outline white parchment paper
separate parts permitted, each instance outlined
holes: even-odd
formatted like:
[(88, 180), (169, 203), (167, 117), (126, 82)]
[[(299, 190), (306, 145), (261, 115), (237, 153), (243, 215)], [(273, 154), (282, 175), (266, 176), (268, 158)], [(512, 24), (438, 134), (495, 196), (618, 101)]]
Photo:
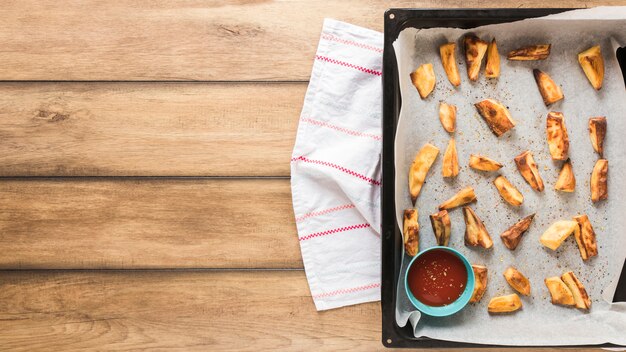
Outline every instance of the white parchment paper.
[[(488, 288), (481, 302), (471, 305), (451, 317), (437, 318), (422, 315), (409, 303), (404, 290), (404, 274), (409, 258), (405, 256), (398, 286), (396, 320), (401, 327), (411, 322), (416, 337), (424, 336), (452, 341), (510, 345), (565, 345), (611, 343), (626, 345), (626, 303), (611, 303), (617, 280), (626, 256), (626, 103), (624, 83), (615, 54), (616, 46), (626, 45), (626, 7), (580, 10), (558, 15), (466, 30), (449, 28), (427, 29), (405, 29), (394, 44), (398, 63), (402, 103), (395, 144), (397, 222), (401, 225), (402, 210), (411, 207), (408, 189), (408, 170), (417, 151), (428, 141), (440, 148), (440, 155), (429, 173), (416, 205), (419, 210), (420, 234), (420, 250), (436, 245), (428, 216), (436, 211), (437, 206), (465, 186), (474, 186), (479, 200), (471, 206), (485, 224), (494, 241), (493, 249), (469, 248), (463, 244), (465, 226), (461, 209), (451, 211), (452, 231), (450, 245), (465, 254), (472, 263), (487, 265), (489, 272)], [(599, 256), (583, 263), (573, 236), (567, 239), (555, 253), (539, 244), (540, 235), (554, 221), (571, 217), (587, 213), (597, 234)], [(553, 190), (562, 163), (551, 161), (546, 140), (545, 124), (548, 111), (563, 111), (570, 140), (570, 153), (577, 182), (576, 191), (570, 195)], [(471, 31), (487, 42), (496, 37), (501, 58), (501, 78), (494, 80), (484, 78), (484, 66), (478, 82), (471, 83), (467, 77), (463, 53), (462, 36)], [(591, 146), (587, 129), (588, 117), (607, 116), (608, 125), (604, 157), (609, 160), (609, 200), (595, 204), (590, 201), (589, 178), (597, 157)], [(559, 275), (571, 269), (584, 284), (592, 300), (590, 312), (553, 305), (543, 279)], [(522, 296), (523, 310), (507, 315), (489, 315), (486, 308), (490, 298), (514, 292), (503, 278), (503, 271), (512, 264), (530, 279), (532, 291), (530, 298)], [(443, 130), (437, 115), (440, 100), (457, 106), (457, 130), (453, 135), (456, 140), (460, 166), (460, 175), (451, 181), (441, 178), (441, 161), (450, 136)], [(477, 112), (473, 103), (491, 97), (507, 106), (517, 124), (515, 128), (497, 139)], [(592, 88), (577, 61), (577, 53), (600, 43), (605, 61), (604, 87), (598, 93)], [(545, 184), (544, 192), (536, 192), (522, 179), (512, 159), (527, 148), (532, 151)], [(439, 45), (446, 42), (457, 42), (457, 57), (463, 84), (456, 89), (448, 82), (439, 57)], [(546, 109), (532, 73), (534, 67), (546, 72), (562, 87), (565, 98)], [(433, 63), (437, 79), (436, 88), (427, 99), (421, 100), (408, 75), (422, 63)], [(544, 61), (515, 62), (506, 60), (506, 53), (515, 48), (540, 43), (552, 43), (551, 57)], [(515, 251), (507, 250), (498, 235), (525, 216), (536, 212), (535, 220)], [(503, 201), (491, 182), (499, 173), (504, 175), (526, 196), (523, 206), (514, 208)], [(467, 167), (471, 153), (483, 154), (506, 165), (498, 172), (485, 174)]]

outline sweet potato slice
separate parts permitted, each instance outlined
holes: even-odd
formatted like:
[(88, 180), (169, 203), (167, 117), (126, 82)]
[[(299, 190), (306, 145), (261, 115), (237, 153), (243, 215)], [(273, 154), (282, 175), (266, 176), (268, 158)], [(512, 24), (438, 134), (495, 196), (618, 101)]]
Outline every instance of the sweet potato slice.
[(590, 83), (595, 90), (599, 90), (602, 88), (604, 75), (604, 62), (600, 46), (594, 46), (578, 54), (578, 60), (584, 72)]
[(539, 45), (534, 45), (528, 46), (513, 50), (508, 53), (508, 60), (520, 61), (544, 60), (550, 55), (551, 44), (541, 44)]
[(465, 55), (467, 67), (467, 71), (468, 77), (471, 81), (475, 81), (478, 79), (481, 66), (484, 57), (487, 51), (489, 44), (476, 36), (472, 34), (467, 34), (464, 38)]
[(442, 102), (441, 101), (439, 109), (439, 115), (440, 121), (443, 127), (447, 132), (452, 133), (455, 131), (456, 119), (456, 106)]
[(537, 165), (533, 157), (532, 152), (527, 150), (523, 152), (514, 159), (519, 172), (529, 185), (535, 190), (540, 192), (544, 190), (544, 186), (543, 181), (539, 173)]
[(577, 216), (573, 218), (578, 224), (581, 231), (575, 232), (576, 241), (579, 248), (580, 253), (583, 260), (587, 260), (592, 257), (597, 256), (598, 252), (597, 246), (596, 235), (587, 214)]
[(443, 177), (456, 177), (459, 172), (458, 158), (455, 141), (452, 137), (450, 140), (443, 157), (442, 174)]
[(472, 187), (466, 187), (461, 190), (456, 194), (441, 204), (439, 206), (439, 210), (448, 210), (467, 204), (476, 200), (476, 195)]
[(570, 290), (560, 277), (555, 277), (546, 278), (544, 281), (550, 293), (551, 297), (551, 303), (557, 305), (574, 306), (575, 303), (574, 298)]
[(550, 249), (555, 250), (573, 233), (580, 230), (576, 221), (565, 220), (561, 220), (554, 223), (544, 232), (540, 238), (540, 242), (546, 247)]
[(563, 165), (559, 174), (557, 181), (555, 185), (555, 190), (566, 192), (574, 192), (576, 184), (575, 176), (573, 170), (572, 165), (570, 160), (568, 159)]
[(563, 274), (561, 278), (570, 290), (574, 298), (575, 304), (576, 307), (582, 309), (591, 309), (591, 301), (589, 297), (583, 284), (577, 278), (572, 271), (570, 271)]
[(472, 246), (479, 246), (488, 249), (493, 246), (493, 242), (482, 221), (469, 206), (464, 206), (463, 210), (466, 227), (465, 236), (465, 244)]
[(503, 165), (496, 161), (485, 156), (480, 155), (476, 154), (471, 154), (470, 157), (469, 166), (474, 169), (482, 171), (496, 171), (500, 169)]
[(496, 39), (494, 37), (488, 47), (486, 57), (487, 55), (486, 62), (485, 73), (485, 77), (490, 78), (498, 78), (500, 75), (500, 58), (497, 47)]
[(508, 313), (516, 311), (522, 308), (522, 302), (517, 294), (509, 294), (511, 295), (501, 296), (495, 297), (491, 299), (488, 305), (488, 313)]
[(603, 147), (604, 143), (604, 139), (606, 135), (607, 129), (607, 121), (605, 117), (593, 117), (589, 119), (588, 125), (590, 137), (593, 148), (602, 158), (604, 149)]
[(525, 276), (514, 267), (509, 267), (503, 274), (508, 284), (519, 293), (526, 296), (530, 296), (531, 288), (530, 282), (526, 276)]
[(437, 245), (442, 246), (447, 246), (449, 242), (451, 231), (451, 223), (448, 212), (446, 210), (442, 210), (438, 212), (430, 215), (430, 219)]
[(417, 209), (405, 209), (403, 216), (403, 239), (405, 251), (409, 256), (415, 256), (419, 251), (419, 232), (418, 213)]
[(608, 160), (604, 159), (599, 159), (594, 166), (592, 173), (590, 182), (591, 194), (591, 198), (593, 202), (597, 202), (608, 198), (608, 186), (607, 182), (608, 174)]
[(515, 122), (512, 118), (507, 108), (498, 102), (492, 99), (487, 99), (475, 104), (476, 108), (494, 134), (499, 137), (515, 126)]
[(474, 272), (475, 278), (475, 284), (473, 292), (469, 302), (474, 303), (479, 302), (482, 298), (487, 288), (488, 280), (488, 270), (486, 266), (478, 265), (471, 265)]
[(523, 235), (528, 229), (532, 223), (534, 218), (535, 214), (530, 215), (525, 217), (505, 231), (500, 236), (504, 244), (507, 248), (514, 251), (519, 244)]
[(551, 156), (553, 160), (567, 160), (569, 149), (569, 139), (562, 112), (549, 112), (547, 116), (546, 123), (547, 139)]
[(537, 69), (533, 70), (534, 77), (545, 105), (548, 106), (564, 98), (564, 96), (561, 87), (555, 83), (549, 75)]
[(458, 87), (461, 83), (460, 75), (459, 73), (455, 55), (456, 47), (456, 43), (446, 43), (440, 46), (440, 55), (442, 63), (448, 79), (453, 86)]
[(504, 176), (500, 175), (493, 182), (499, 193), (504, 200), (511, 205), (518, 206), (522, 205), (524, 198), (517, 188), (510, 183)]
[(410, 168), (408, 180), (411, 199), (414, 205), (424, 183), (428, 172), (435, 160), (439, 152), (438, 148), (431, 144), (426, 143), (417, 154)]
[(428, 63), (420, 66), (413, 72), (410, 75), (413, 84), (416, 88), (421, 98), (424, 99), (432, 92), (435, 86), (436, 81), (436, 77), (433, 68), (432, 64)]

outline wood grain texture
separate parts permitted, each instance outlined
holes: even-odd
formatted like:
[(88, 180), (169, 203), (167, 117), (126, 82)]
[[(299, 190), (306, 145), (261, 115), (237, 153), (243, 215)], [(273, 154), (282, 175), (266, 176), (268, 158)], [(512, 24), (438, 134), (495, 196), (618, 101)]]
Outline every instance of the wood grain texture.
[[(398, 1), (391, 3), (381, 0), (312, 1), (304, 0), (270, 1), (263, 0), (213, 1), (190, 0), (151, 1), (102, 1), (4, 0), (0, 12), (3, 24), (0, 28), (0, 63), (0, 80), (302, 80), (308, 80), (323, 20), (327, 17), (382, 31), (384, 10), (389, 7), (443, 7), (444, 3), (432, 1)], [(445, 7), (581, 7), (605, 4), (623, 5), (623, 0), (592, 1), (572, 0), (545, 1), (531, 0), (521, 3), (515, 0), (503, 0), (496, 2), (485, 0), (471, 1), (454, 0), (445, 2)]]
[[(45, 272), (0, 272), (0, 344), (3, 350), (20, 351), (66, 351), (103, 350), (126, 351), (134, 350), (228, 351), (383, 351), (380, 329), (380, 303), (371, 303), (316, 313), (303, 271), (217, 272), (206, 271), (186, 272), (135, 272), (131, 271), (113, 272), (101, 271), (67, 273)], [(556, 349), (512, 349), (512, 351), (556, 351)], [(568, 349), (568, 351), (583, 351), (583, 349)]]
[(0, 83), (0, 176), (289, 176), (289, 162), (306, 85), (302, 83), (242, 84), (200, 83)]
[(116, 179), (79, 179), (0, 179), (0, 268), (7, 269), (39, 268), (43, 269), (156, 268), (302, 268), (302, 264), (291, 202), (289, 179)]

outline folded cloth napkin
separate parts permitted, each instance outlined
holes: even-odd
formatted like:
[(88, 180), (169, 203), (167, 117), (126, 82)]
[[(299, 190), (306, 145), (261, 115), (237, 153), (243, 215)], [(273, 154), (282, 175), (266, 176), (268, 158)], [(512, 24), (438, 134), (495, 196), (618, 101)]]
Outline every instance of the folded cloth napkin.
[(310, 290), (317, 309), (323, 310), (380, 299), (380, 193), (381, 111), (383, 37), (381, 33), (334, 20), (325, 19), (300, 119), (291, 162), (291, 182), (293, 203), (302, 255)]

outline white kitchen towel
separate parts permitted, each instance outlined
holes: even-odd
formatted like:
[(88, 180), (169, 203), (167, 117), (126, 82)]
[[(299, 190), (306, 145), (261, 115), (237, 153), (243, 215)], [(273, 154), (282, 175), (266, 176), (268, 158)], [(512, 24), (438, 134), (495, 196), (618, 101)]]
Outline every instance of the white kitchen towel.
[(302, 255), (312, 297), (318, 310), (325, 310), (360, 303), (380, 300), (380, 189), (381, 115), (383, 34), (378, 32), (330, 19), (325, 19), (300, 119), (291, 162), (291, 182), (293, 203)]

